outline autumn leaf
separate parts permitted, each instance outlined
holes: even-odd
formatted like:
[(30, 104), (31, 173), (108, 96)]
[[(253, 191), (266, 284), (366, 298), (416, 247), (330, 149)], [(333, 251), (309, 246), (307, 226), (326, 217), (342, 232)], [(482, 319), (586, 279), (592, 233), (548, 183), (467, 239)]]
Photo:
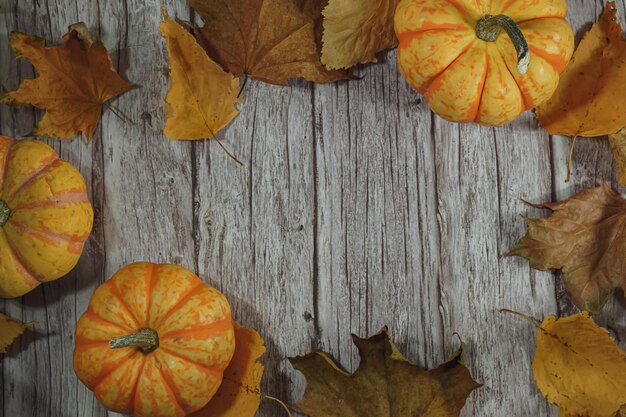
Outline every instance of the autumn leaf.
[(526, 219), (528, 232), (508, 255), (522, 257), (528, 259), (532, 267), (540, 270), (563, 269), (563, 277), (568, 294), (577, 307), (588, 310), (594, 313), (598, 313), (617, 288), (626, 288), (626, 201), (606, 183), (599, 187), (584, 190), (561, 202), (545, 203), (536, 207), (549, 209), (554, 211), (549, 218), (537, 219)]
[(215, 134), (233, 120), (239, 114), (234, 104), (238, 103), (239, 81), (231, 74), (224, 72), (216, 63), (212, 61), (190, 33), (177, 23), (169, 18), (163, 9), (164, 20), (160, 23), (160, 30), (167, 43), (170, 66), (170, 89), (166, 98), (166, 119), (164, 133), (169, 139), (185, 139), (192, 140), (208, 138), (215, 138)]
[(618, 180), (621, 185), (626, 185), (626, 128), (619, 131), (618, 133), (609, 135), (609, 141), (611, 148), (617, 167), (619, 174)]
[(323, 43), (321, 61), (328, 69), (344, 69), (359, 64), (377, 62), (376, 54), (384, 50), (392, 48), (398, 44), (394, 31), (394, 16), (399, 0), (330, 0), (323, 12), (324, 18), (323, 25), (324, 29), (322, 41)]
[(273, 84), (286, 85), (289, 79), (300, 77), (313, 82), (324, 83), (347, 78), (346, 74), (336, 71), (329, 71), (321, 64), (315, 36), (315, 19), (307, 13), (303, 12), (295, 0), (188, 0), (189, 5), (202, 17), (205, 25), (198, 33), (201, 43), (216, 62), (236, 76), (248, 75), (253, 78)]
[(35, 322), (27, 323), (23, 323), (19, 321), (10, 318), (0, 313), (0, 353), (6, 353), (8, 348), (18, 336), (22, 334), (26, 329), (32, 326)]
[(204, 408), (190, 415), (190, 417), (254, 417), (259, 407), (261, 399), (260, 386), (264, 368), (258, 360), (265, 352), (264, 342), (256, 331), (235, 324), (235, 332), (236, 346), (234, 355), (229, 366), (225, 371), (224, 379), (217, 393)]
[(447, 417), (458, 416), (469, 394), (481, 385), (473, 380), (467, 368), (462, 363), (462, 348), (447, 361), (434, 370), (427, 371), (407, 361), (398, 350), (391, 340), (385, 328), (381, 332), (368, 339), (363, 339), (353, 336), (353, 340), (359, 351), (361, 358), (361, 363), (357, 371), (351, 375), (343, 371), (327, 354), (318, 351), (303, 357), (291, 359), (293, 366), (304, 374), (308, 384), (302, 401), (295, 405), (296, 409), (312, 417)]
[(614, 417), (626, 402), (626, 352), (617, 346), (606, 330), (597, 326), (586, 311), (575, 315), (558, 319), (552, 315), (545, 319), (537, 333), (537, 343), (535, 356), (532, 367), (535, 380), (540, 390), (550, 403), (556, 404), (559, 408), (559, 417)]
[(610, 2), (605, 5), (605, 10), (600, 19), (583, 38), (565, 72), (561, 75), (558, 87), (551, 99), (537, 108), (537, 115), (542, 126), (551, 134), (565, 135), (574, 137), (581, 136), (595, 137), (616, 133), (626, 126), (626, 52), (626, 42), (622, 36), (622, 30), (617, 20), (615, 2)]
[(60, 46), (46, 47), (42, 39), (14, 31), (10, 37), (10, 43), (17, 57), (28, 59), (34, 66), (39, 76), (34, 79), (24, 80), (16, 91), (9, 92), (2, 98), (1, 103), (12, 105), (21, 105), (30, 104), (46, 112), (33, 133), (35, 135), (57, 137), (61, 139), (69, 139), (81, 131), (90, 141), (100, 118), (104, 103), (132, 88), (133, 84), (123, 80), (113, 67), (107, 51), (101, 42), (91, 40), (85, 23), (77, 23), (69, 27), (69, 31), (64, 37), (64, 44)]

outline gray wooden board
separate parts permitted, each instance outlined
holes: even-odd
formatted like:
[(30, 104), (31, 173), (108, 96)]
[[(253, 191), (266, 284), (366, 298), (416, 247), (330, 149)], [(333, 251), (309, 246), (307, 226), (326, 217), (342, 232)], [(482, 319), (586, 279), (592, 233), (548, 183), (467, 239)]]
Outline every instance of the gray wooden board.
[[(573, 157), (573, 182), (564, 183), (569, 138), (547, 136), (529, 112), (508, 126), (493, 128), (448, 123), (433, 115), (417, 93), (411, 90), (397, 72), (394, 51), (384, 54), (380, 64), (355, 69), (361, 80), (324, 85), (295, 81), (287, 88), (249, 81), (239, 117), (222, 135), (225, 145), (245, 164), (242, 168), (228, 159), (214, 142), (170, 142), (162, 136), (167, 78), (166, 51), (158, 30), (160, 0), (2, 0), (0, 7), (0, 85), (14, 89), (21, 79), (35, 75), (30, 64), (14, 60), (7, 43), (8, 32), (15, 30), (44, 36), (53, 43), (58, 42), (69, 24), (85, 20), (107, 46), (120, 73), (140, 86), (112, 103), (133, 122), (125, 122), (106, 111), (93, 141), (48, 142), (66, 159), (75, 164), (85, 176), (96, 213), (95, 229), (79, 265), (68, 277), (40, 287), (21, 299), (0, 301), (0, 311), (36, 324), (0, 361), (0, 412), (2, 416), (63, 417), (111, 416), (77, 380), (72, 370), (73, 328), (95, 288), (124, 264), (139, 260), (178, 263), (193, 270), (228, 295), (237, 321), (259, 330), (268, 344), (263, 391), (294, 403), (306, 385), (302, 376), (293, 371), (285, 358), (319, 348), (328, 351), (350, 372), (359, 364), (349, 333), (368, 336), (387, 324), (401, 349), (414, 362), (432, 368), (458, 347), (457, 332), (467, 345), (467, 362), (477, 380), (486, 385), (470, 397), (462, 416), (557, 416), (555, 408), (548, 406), (533, 384), (530, 365), (534, 351), (534, 329), (524, 321), (497, 312), (503, 306), (538, 317), (573, 312), (556, 274), (536, 272), (524, 260), (501, 257), (526, 232), (520, 214), (541, 215), (523, 203), (565, 198), (578, 190), (607, 181), (616, 184), (615, 166), (605, 139), (580, 139)], [(18, 136), (28, 133), (41, 115), (31, 109), (0, 107), (0, 133)], [(602, 1), (571, 0), (570, 18), (579, 38), (602, 11)], [(613, 300), (599, 320), (626, 346), (626, 316), (623, 302)], [(183, 20), (194, 16), (182, 0), (165, 1), (170, 14)], [(262, 404), (259, 417), (283, 415), (274, 404)]]

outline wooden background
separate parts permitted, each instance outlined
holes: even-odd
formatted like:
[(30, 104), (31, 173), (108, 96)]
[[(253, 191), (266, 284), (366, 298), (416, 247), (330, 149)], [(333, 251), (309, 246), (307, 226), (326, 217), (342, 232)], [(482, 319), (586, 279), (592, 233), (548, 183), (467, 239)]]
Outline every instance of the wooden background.
[[(134, 123), (125, 122), (106, 111), (93, 141), (50, 142), (63, 158), (75, 164), (85, 176), (96, 212), (95, 228), (79, 267), (68, 277), (40, 287), (21, 299), (0, 301), (0, 311), (36, 325), (0, 361), (0, 412), (3, 417), (111, 417), (79, 382), (72, 371), (73, 329), (95, 288), (124, 264), (140, 260), (178, 263), (195, 271), (230, 297), (236, 319), (260, 331), (268, 345), (264, 391), (292, 402), (300, 397), (305, 383), (284, 358), (319, 348), (330, 352), (350, 371), (359, 363), (349, 333), (368, 336), (388, 324), (402, 351), (419, 364), (432, 368), (459, 346), (456, 331), (467, 344), (467, 361), (476, 379), (485, 385), (469, 398), (462, 416), (558, 416), (535, 389), (530, 370), (534, 347), (534, 330), (526, 321), (496, 312), (502, 306), (538, 317), (573, 312), (556, 274), (534, 272), (524, 260), (502, 257), (525, 232), (521, 214), (540, 214), (521, 202), (561, 199), (582, 188), (616, 180), (615, 168), (606, 139), (579, 140), (574, 156), (572, 184), (564, 183), (569, 140), (546, 135), (529, 112), (509, 126), (493, 128), (448, 123), (433, 115), (417, 93), (413, 92), (397, 72), (393, 50), (379, 64), (355, 69), (363, 80), (316, 86), (299, 80), (286, 89), (251, 81), (247, 86), (240, 116), (222, 135), (226, 144), (244, 164), (242, 168), (228, 159), (214, 142), (170, 142), (162, 136), (164, 100), (168, 84), (166, 50), (158, 29), (161, 0), (0, 0), (0, 85), (13, 90), (21, 79), (35, 75), (29, 63), (16, 61), (8, 46), (7, 35), (13, 29), (42, 36), (57, 44), (71, 22), (85, 21), (106, 44), (121, 74), (140, 86), (112, 103)], [(0, 133), (18, 136), (27, 134), (41, 115), (29, 108), (13, 109), (0, 105)], [(568, 0), (578, 40), (602, 12), (603, 1)], [(626, 345), (626, 302), (613, 300), (598, 321), (612, 330), (622, 345)], [(195, 17), (182, 0), (164, 2), (173, 17), (187, 19)], [(259, 417), (284, 415), (274, 404), (263, 404)], [(623, 17), (624, 0), (618, 2)]]

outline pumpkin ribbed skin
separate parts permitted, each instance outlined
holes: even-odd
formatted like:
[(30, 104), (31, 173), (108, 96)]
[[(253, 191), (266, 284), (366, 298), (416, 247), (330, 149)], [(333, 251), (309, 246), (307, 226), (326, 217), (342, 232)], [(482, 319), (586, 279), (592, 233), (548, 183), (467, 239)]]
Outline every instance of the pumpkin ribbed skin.
[(37, 287), (40, 283), (57, 279), (71, 271), (79, 260), (84, 244), (93, 227), (93, 210), (88, 198), (83, 177), (72, 165), (59, 159), (54, 150), (44, 143), (30, 140), (17, 141), (10, 137), (0, 136), (0, 204), (10, 209), (10, 216), (5, 224), (0, 226), (0, 297), (9, 298), (21, 296)]
[[(574, 51), (574, 39), (572, 29), (565, 19), (567, 8), (565, 0), (401, 0), (395, 15), (395, 29), (399, 40), (398, 61), (400, 71), (411, 85), (424, 96), (433, 111), (448, 120), (460, 122), (474, 121), (485, 125), (498, 125), (512, 121), (525, 110), (538, 106), (551, 97), (557, 86), (560, 74), (565, 68)], [(530, 52), (530, 64), (527, 72), (522, 75), (517, 70), (517, 55), (510, 37), (503, 31), (494, 42), (483, 41), (476, 35), (476, 23), (486, 15), (506, 15), (517, 23), (528, 44)]]
[[(193, 273), (179, 266), (136, 263), (124, 267), (95, 291), (88, 308), (77, 324), (74, 360), (74, 366), (77, 376), (96, 396), (105, 407), (116, 412), (143, 417), (180, 417), (202, 408), (212, 398), (222, 382), (223, 374), (234, 353), (235, 345), (234, 332), (229, 304), (224, 296), (215, 289), (205, 284)], [(147, 354), (135, 346), (112, 349), (109, 345), (109, 340), (134, 333), (143, 328), (154, 329), (159, 336), (159, 347)]]

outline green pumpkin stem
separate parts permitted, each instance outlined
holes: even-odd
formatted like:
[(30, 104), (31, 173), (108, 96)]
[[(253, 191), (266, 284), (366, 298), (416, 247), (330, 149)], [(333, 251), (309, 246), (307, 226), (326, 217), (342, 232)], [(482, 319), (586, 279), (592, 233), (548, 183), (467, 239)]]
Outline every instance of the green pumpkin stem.
[(110, 348), (114, 349), (133, 346), (139, 348), (144, 353), (151, 353), (159, 347), (159, 339), (158, 334), (155, 330), (148, 328), (142, 328), (135, 333), (115, 338), (109, 341)]
[(0, 199), (0, 227), (2, 227), (7, 223), (9, 219), (11, 214), (11, 210), (6, 202)]
[(516, 49), (518, 61), (517, 66), (517, 70), (521, 75), (527, 72), (530, 62), (530, 53), (527, 41), (515, 21), (506, 15), (485, 15), (476, 23), (476, 35), (481, 39), (488, 42), (495, 42), (500, 34), (502, 30), (506, 31)]

